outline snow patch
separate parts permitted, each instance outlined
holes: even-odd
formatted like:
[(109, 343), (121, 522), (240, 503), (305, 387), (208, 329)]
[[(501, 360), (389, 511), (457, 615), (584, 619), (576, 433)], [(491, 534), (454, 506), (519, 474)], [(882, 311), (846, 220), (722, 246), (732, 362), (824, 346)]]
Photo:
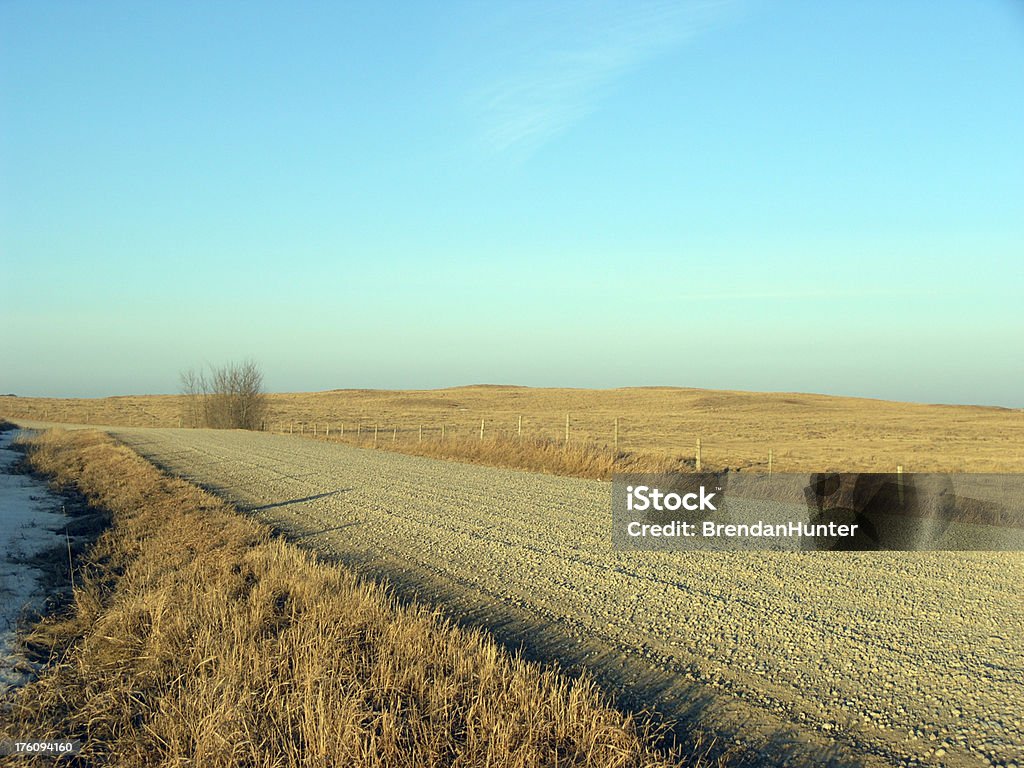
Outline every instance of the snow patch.
[(68, 519), (61, 511), (61, 500), (49, 491), (47, 483), (31, 476), (11, 473), (21, 454), (9, 448), (20, 432), (12, 430), (0, 433), (0, 694), (27, 681), (33, 668), (18, 651), (17, 630), (19, 618), (27, 611), (41, 609), (47, 596), (43, 572), (30, 561), (36, 557), (65, 543), (63, 532)]

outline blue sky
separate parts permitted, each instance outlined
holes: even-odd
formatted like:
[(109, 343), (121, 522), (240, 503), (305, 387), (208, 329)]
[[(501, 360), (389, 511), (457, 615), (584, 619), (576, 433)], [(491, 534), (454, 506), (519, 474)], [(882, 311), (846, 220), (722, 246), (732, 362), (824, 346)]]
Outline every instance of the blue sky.
[(124, 3), (6, 2), (0, 6), (0, 252), (3, 280), (0, 391), (29, 395), (97, 395), (176, 391), (178, 371), (193, 364), (256, 357), (274, 390), (374, 387), (423, 388), (483, 382), (598, 387), (659, 384), (734, 389), (808, 391), (910, 400), (1024, 406), (1024, 5), (1014, 0), (922, 2), (639, 2), (616, 3)]

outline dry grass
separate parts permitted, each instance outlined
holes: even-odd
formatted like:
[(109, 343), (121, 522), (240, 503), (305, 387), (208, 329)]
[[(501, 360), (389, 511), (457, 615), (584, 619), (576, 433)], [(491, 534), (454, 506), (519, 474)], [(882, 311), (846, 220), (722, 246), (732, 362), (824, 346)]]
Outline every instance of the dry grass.
[[(549, 438), (519, 438), (502, 435), (484, 438), (461, 436), (430, 439), (429, 434), (422, 440), (416, 435), (391, 432), (386, 434), (378, 434), (377, 448), (416, 455), (569, 476), (609, 480), (615, 472), (693, 472), (695, 459), (666, 453), (615, 451), (592, 442), (577, 440), (569, 444)], [(367, 447), (374, 447), (372, 429), (358, 437), (349, 431), (343, 438), (335, 432), (328, 438), (321, 432), (316, 439), (347, 443)]]
[[(1024, 411), (991, 407), (929, 405), (805, 394), (736, 392), (670, 388), (591, 390), (480, 386), (424, 391), (335, 390), (331, 392), (269, 395), (269, 426), (308, 434), (316, 423), (319, 434), (329, 424), (334, 438), (344, 425), (347, 440), (361, 423), (363, 444), (370, 444), (373, 426), (378, 425), (378, 447), (389, 448), (397, 426), (397, 449), (465, 459), (498, 454), (515, 459), (511, 466), (533, 467), (542, 455), (547, 456), (546, 471), (600, 464), (598, 458), (567, 462), (548, 447), (523, 459), (521, 450), (507, 444), (499, 449), (477, 445), (481, 419), (485, 420), (485, 440), (517, 442), (518, 418), (522, 416), (525, 442), (562, 449), (566, 413), (571, 417), (570, 449), (612, 456), (614, 419), (619, 418), (620, 450), (634, 466), (692, 463), (696, 438), (701, 438), (703, 464), (713, 468), (766, 469), (768, 449), (773, 449), (775, 471), (892, 471), (898, 463), (908, 471), (1024, 472)], [(91, 400), (0, 398), (0, 414), (10, 417), (124, 425), (177, 426), (183, 403), (179, 396), (142, 396)], [(439, 443), (443, 425), (447, 441), (463, 440), (462, 447), (422, 447), (418, 438), (422, 426), (424, 443)], [(585, 476), (604, 476), (587, 470)]]
[(653, 748), (658, 733), (610, 707), (590, 680), (569, 678), (508, 655), (483, 633), (461, 630), (422, 608), (398, 606), (385, 590), (268, 535), (268, 531), (198, 488), (165, 476), (124, 447), (97, 432), (54, 432), (39, 437), (30, 456), (34, 467), (78, 488), (95, 504), (111, 511), (114, 525), (93, 546), (70, 614), (42, 622), (28, 639), (34, 649), (52, 659), (46, 673), (7, 702), (0, 738), (80, 738), (86, 741), (81, 764), (129, 766), (170, 765), (233, 766), (661, 766), (680, 760)]

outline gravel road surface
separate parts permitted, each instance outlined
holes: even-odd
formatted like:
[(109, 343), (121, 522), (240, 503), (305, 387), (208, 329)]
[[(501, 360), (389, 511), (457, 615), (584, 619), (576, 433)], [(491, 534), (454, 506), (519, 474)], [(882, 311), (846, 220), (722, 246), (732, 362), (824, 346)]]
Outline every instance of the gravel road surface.
[(116, 436), (167, 470), (219, 491), (303, 544), (392, 582), (468, 623), (486, 625), (501, 639), (571, 667), (584, 665), (629, 700), (652, 705), (678, 718), (698, 718), (728, 739), (761, 745), (766, 761), (810, 764), (1024, 766), (1024, 553), (716, 553), (612, 552), (610, 540), (610, 484), (440, 461), (285, 436), (226, 431), (116, 429)]

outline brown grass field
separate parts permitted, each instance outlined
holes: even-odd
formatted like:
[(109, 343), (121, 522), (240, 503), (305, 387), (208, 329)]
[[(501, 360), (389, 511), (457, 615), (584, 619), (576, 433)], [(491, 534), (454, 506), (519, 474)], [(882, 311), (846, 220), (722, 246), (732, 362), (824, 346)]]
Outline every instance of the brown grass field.
[[(1024, 410), (993, 407), (918, 404), (810, 394), (737, 392), (674, 388), (580, 389), (546, 389), (504, 386), (473, 386), (421, 391), (353, 390), (269, 395), (268, 429), (322, 436), (329, 426), (331, 439), (343, 438), (370, 446), (377, 426), (377, 447), (592, 477), (607, 477), (612, 470), (692, 466), (699, 437), (704, 467), (765, 471), (771, 449), (774, 471), (892, 471), (901, 464), (907, 472), (1024, 472)], [(70, 423), (174, 427), (188, 423), (183, 397), (174, 394), (93, 399), (0, 398), (0, 416)], [(612, 450), (615, 419), (619, 425), (618, 454)], [(565, 416), (570, 416), (569, 450), (565, 447)], [(517, 432), (522, 416), (523, 446)], [(484, 420), (484, 441), (478, 436)]]
[(164, 475), (128, 449), (96, 431), (47, 432), (33, 443), (30, 459), (35, 468), (84, 492), (92, 505), (111, 511), (113, 523), (84, 557), (70, 610), (37, 624), (26, 641), (48, 665), (41, 676), (1, 703), (0, 738), (81, 739), (85, 746), (78, 760), (87, 765), (316, 766), (591, 766), (598, 767), (707, 765), (696, 747), (668, 752), (655, 747), (660, 732), (613, 708), (588, 678), (571, 678), (511, 655), (480, 631), (459, 629), (425, 608), (398, 604), (385, 589), (269, 535), (269, 530), (196, 487)]

